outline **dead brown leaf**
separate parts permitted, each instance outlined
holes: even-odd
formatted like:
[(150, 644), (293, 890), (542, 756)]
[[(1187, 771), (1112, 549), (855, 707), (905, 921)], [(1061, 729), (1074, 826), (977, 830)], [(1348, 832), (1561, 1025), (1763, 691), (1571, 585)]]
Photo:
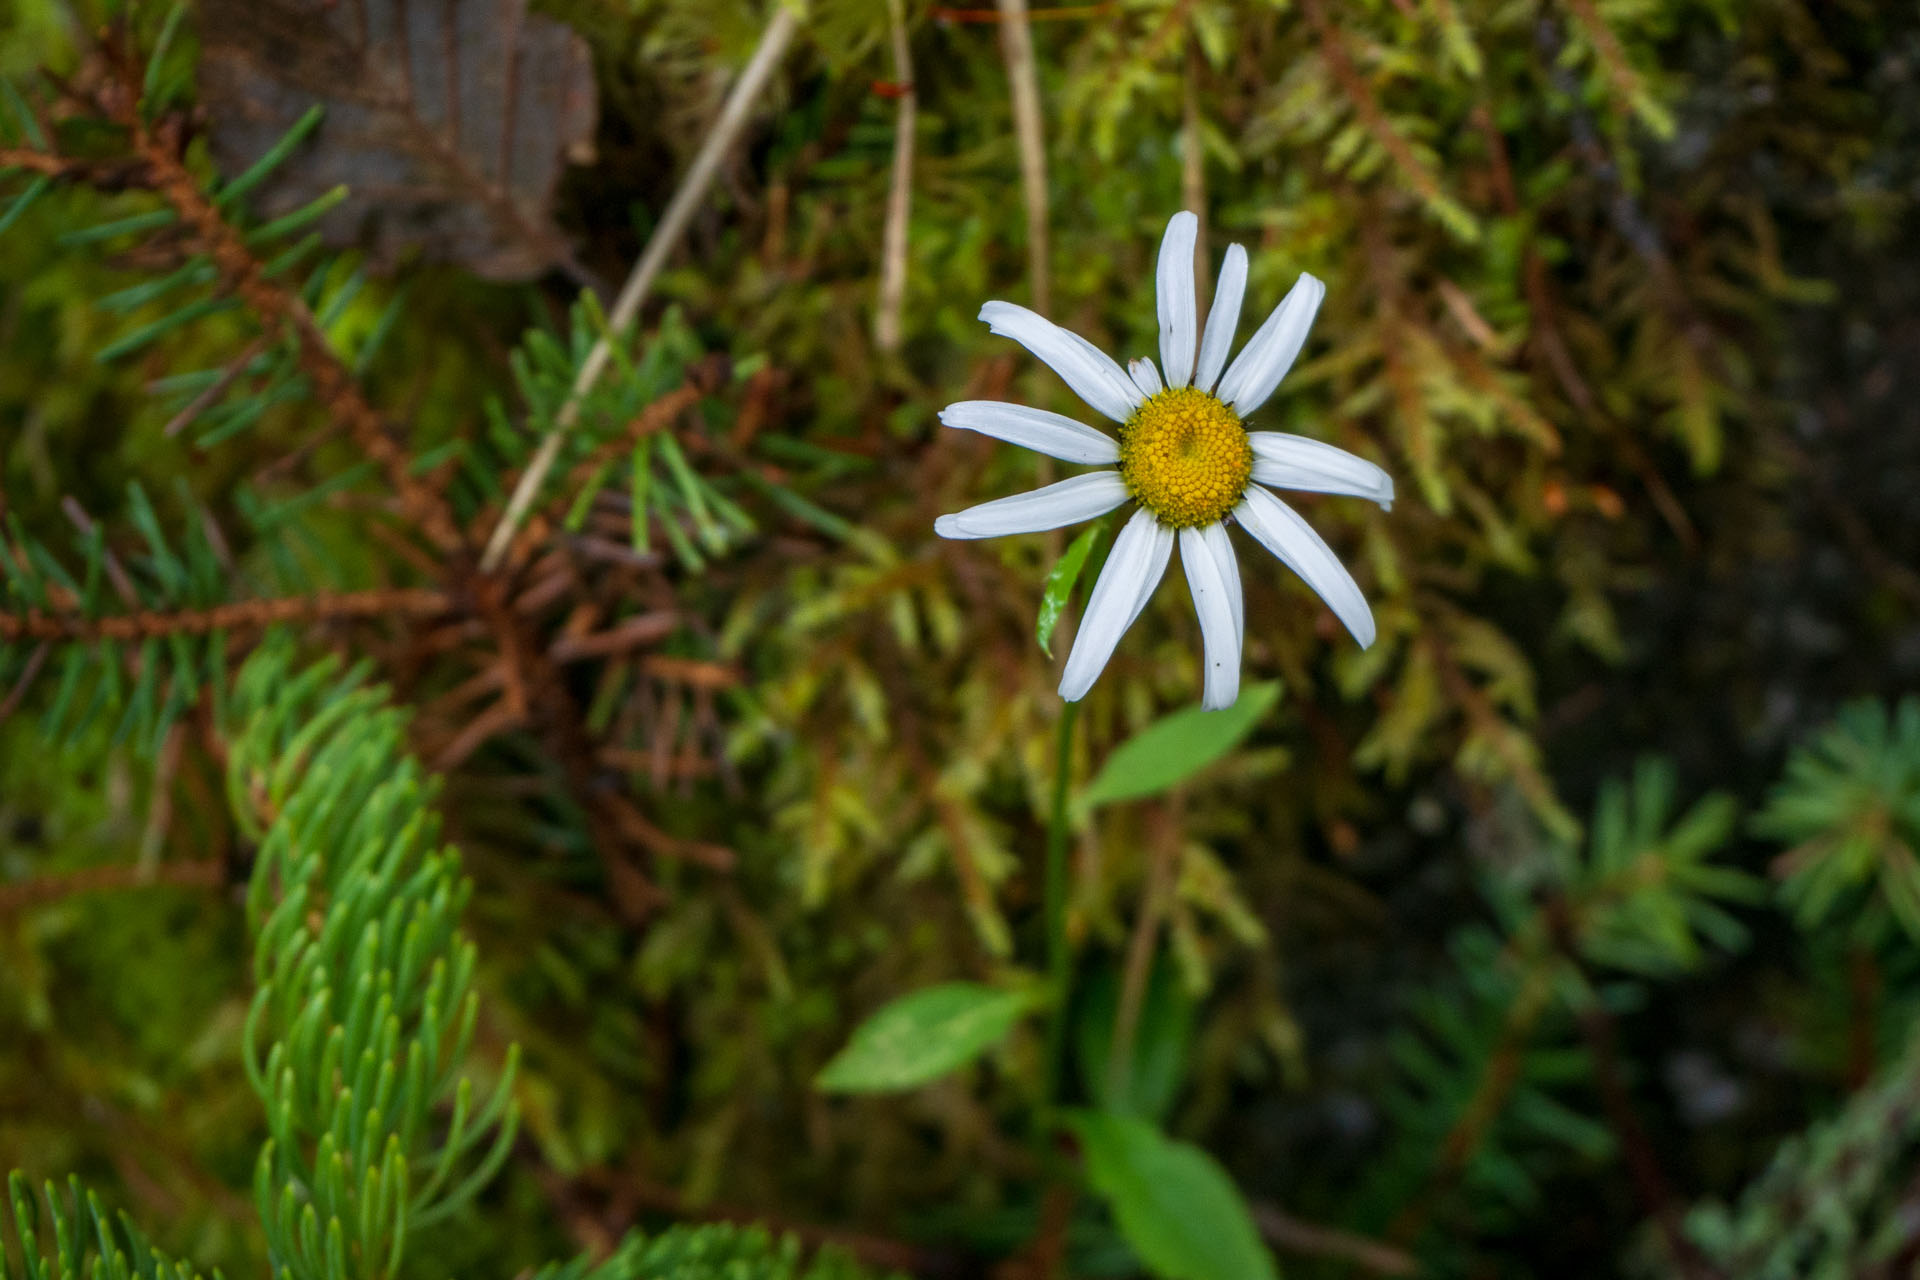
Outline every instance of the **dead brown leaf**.
[(388, 269), (411, 250), (494, 279), (523, 279), (572, 261), (571, 249), (549, 216), (553, 194), (566, 158), (590, 148), (597, 110), (590, 52), (581, 37), (553, 19), (527, 14), (525, 0), (204, 0), (200, 78), (216, 159), (227, 174), (238, 174), (267, 151), (316, 101), (327, 109), (319, 128), (252, 196), (265, 216), (285, 214), (343, 184), (350, 194), (317, 225), (329, 245), (364, 247), (376, 269)]

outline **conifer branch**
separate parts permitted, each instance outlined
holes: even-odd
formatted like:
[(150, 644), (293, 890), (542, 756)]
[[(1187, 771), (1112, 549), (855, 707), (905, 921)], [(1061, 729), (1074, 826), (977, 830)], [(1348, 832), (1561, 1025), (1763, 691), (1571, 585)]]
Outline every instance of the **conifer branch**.
[(216, 267), (226, 291), (243, 300), (269, 334), (291, 333), (301, 368), (309, 380), (315, 397), (335, 419), (343, 423), (357, 446), (380, 465), (401, 502), (403, 514), (443, 553), (457, 553), (465, 544), (465, 538), (442, 497), (412, 472), (413, 458), (398, 440), (398, 433), (366, 399), (351, 371), (334, 351), (305, 302), (292, 290), (268, 276), (265, 264), (183, 164), (176, 142), (149, 131), (135, 118), (129, 121), (138, 153), (146, 159), (154, 185)]
[(13, 883), (0, 883), (0, 918), (25, 909), (78, 894), (157, 886), (215, 887), (226, 882), (228, 871), (224, 863), (214, 860), (183, 862), (163, 862), (151, 868), (142, 868), (132, 865), (112, 865), (44, 875)]
[(15, 641), (23, 639), (61, 642), (138, 641), (178, 635), (201, 636), (224, 630), (260, 630), (278, 623), (400, 616), (425, 619), (449, 613), (455, 606), (444, 592), (426, 588), (392, 588), (349, 592), (317, 592), (309, 595), (235, 602), (210, 608), (166, 612), (148, 610), (116, 616), (100, 617), (29, 610), (23, 614), (0, 613), (0, 640)]

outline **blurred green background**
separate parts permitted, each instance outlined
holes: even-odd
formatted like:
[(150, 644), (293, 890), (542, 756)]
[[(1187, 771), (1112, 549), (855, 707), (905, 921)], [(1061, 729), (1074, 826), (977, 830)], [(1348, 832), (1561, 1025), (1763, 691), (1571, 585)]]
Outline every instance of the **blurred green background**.
[[(1075, 826), (1072, 928), (1086, 1005), (1116, 982), (1153, 868), (1168, 867), (1162, 1032), (1180, 1065), (1164, 1123), (1224, 1163), (1291, 1276), (1911, 1275), (1919, 1246), (1913, 1017), (1920, 991), (1920, 722), (1882, 723), (1920, 671), (1920, 9), (1868, 0), (1106, 0), (1031, 13), (1044, 142), (1045, 313), (1122, 357), (1154, 352), (1153, 252), (1173, 210), (1200, 211), (1210, 268), (1233, 241), (1252, 254), (1243, 334), (1307, 270), (1329, 289), (1302, 360), (1253, 425), (1326, 439), (1381, 463), (1399, 484), (1392, 513), (1343, 498), (1299, 503), (1369, 592), (1381, 639), (1364, 653), (1279, 565), (1247, 555), (1247, 681), (1281, 679), (1285, 696), (1238, 752), (1165, 798), (1101, 810)], [(474, 880), (484, 1055), (521, 1044), (522, 1137), (478, 1206), (409, 1247), (411, 1271), (505, 1275), (667, 1219), (762, 1219), (946, 1274), (1018, 1274), (1042, 1209), (1021, 1119), (1035, 1094), (1037, 1032), (923, 1092), (873, 1101), (824, 1098), (809, 1081), (872, 1008), (929, 982), (1002, 976), (1034, 957), (1058, 667), (1033, 644), (1033, 617), (1060, 535), (942, 544), (933, 517), (1052, 478), (1030, 454), (936, 424), (949, 401), (1000, 397), (1080, 413), (1060, 381), (974, 319), (988, 298), (1038, 304), (1002, 10), (830, 0), (810, 7), (643, 310), (639, 338), (566, 453), (504, 589), (551, 669), (530, 710), (473, 725), (508, 695), (472, 631), (398, 615), (303, 621), (306, 642), (365, 658), (415, 714), (417, 754), (447, 776), (439, 808)], [(248, 1189), (264, 1123), (238, 1059), (251, 982), (239, 896), (252, 850), (229, 816), (211, 692), (150, 733), (115, 737), (115, 714), (48, 740), (55, 665), (0, 723), (0, 1167), (85, 1179), (170, 1249), (239, 1276), (263, 1265)], [(696, 0), (447, 1), (442, 56), (468, 66), (524, 21), (557, 59), (505, 92), (477, 73), (457, 110), (532, 157), (422, 196), (337, 103), (293, 163), (353, 190), (312, 300), (374, 405), (477, 548), (583, 349), (569, 312), (583, 285), (610, 298), (652, 234), (772, 11)], [(260, 330), (245, 308), (206, 315), (119, 359), (99, 353), (165, 307), (101, 301), (179, 266), (179, 228), (74, 243), (73, 229), (156, 208), (118, 133), (62, 95), (112, 95), (111, 29), (149, 51), (168, 11), (4, 0), (0, 70), (90, 171), (56, 183), (0, 236), (0, 484), (12, 542), (74, 546), (68, 498), (137, 556), (136, 480), (171, 531), (214, 520), (233, 552), (222, 599), (433, 585), (449, 563), (311, 383), (218, 430), (164, 431), (187, 396), (161, 380), (229, 363)], [(303, 10), (277, 1), (257, 25), (189, 6), (160, 65), (159, 111), (204, 183), (298, 114)], [(1132, 731), (1199, 698), (1199, 636), (1184, 589), (1163, 588), (1087, 701), (1073, 767), (1084, 778)], [(633, 551), (628, 430), (649, 403), (691, 387), (668, 434), (743, 523), (717, 536), (664, 508), (645, 555)], [(902, 102), (914, 106), (898, 342), (874, 337)], [(1129, 1273), (1098, 1206), (1077, 1207), (1079, 1274)], [(630, 644), (575, 654), (566, 638), (658, 615)], [(248, 198), (265, 220), (320, 192), (272, 180)], [(1630, 778), (1638, 814), (1615, 824), (1594, 806)], [(570, 56), (593, 84), (539, 81)], [(1818, 747), (1844, 703), (1875, 702)]]

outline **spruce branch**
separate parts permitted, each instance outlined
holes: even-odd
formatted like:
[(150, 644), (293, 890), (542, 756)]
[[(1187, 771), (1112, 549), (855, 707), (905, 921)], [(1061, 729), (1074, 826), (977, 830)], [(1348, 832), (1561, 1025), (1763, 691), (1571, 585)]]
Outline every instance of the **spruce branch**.
[(5, 917), (26, 909), (74, 895), (155, 886), (217, 887), (225, 882), (228, 869), (218, 860), (161, 863), (149, 869), (128, 865), (112, 865), (41, 876), (10, 884), (0, 884), (0, 917)]
[[(345, 428), (358, 447), (383, 469), (407, 517), (444, 555), (458, 552), (466, 543), (442, 496), (413, 473), (413, 459), (393, 426), (365, 399), (354, 373), (332, 348), (319, 321), (297, 290), (282, 282), (254, 246), (281, 224), (245, 229), (234, 220), (231, 198), (245, 188), (246, 175), (221, 193), (209, 193), (186, 164), (187, 124), (178, 114), (149, 119), (142, 103), (146, 69), (127, 46), (124, 28), (109, 29), (101, 48), (104, 62), (116, 72), (106, 83), (86, 92), (54, 79), (73, 106), (121, 129), (126, 137), (127, 155), (107, 162), (64, 156), (51, 132), (37, 129), (29, 147), (0, 150), (0, 161), (38, 173), (151, 190), (161, 198), (165, 209), (112, 226), (117, 230), (134, 231), (168, 223), (183, 261), (205, 257), (218, 291), (215, 298), (189, 306), (101, 352), (103, 357), (234, 300), (248, 308), (262, 328), (267, 346), (287, 337), (314, 398)], [(106, 229), (93, 227), (84, 234), (97, 239)], [(286, 224), (307, 216), (310, 210), (279, 221)]]
[(450, 613), (454, 604), (444, 592), (428, 588), (391, 588), (346, 592), (317, 592), (309, 595), (240, 601), (204, 609), (141, 612), (105, 617), (30, 609), (20, 614), (0, 613), (0, 641), (36, 640), (66, 643), (135, 642), (178, 635), (201, 636), (232, 630), (257, 631), (282, 623), (300, 621), (318, 622), (391, 616), (428, 619)]
[(156, 188), (215, 267), (226, 292), (241, 299), (269, 334), (288, 333), (294, 340), (298, 363), (311, 385), (313, 395), (332, 417), (344, 424), (355, 444), (381, 467), (401, 501), (403, 514), (444, 554), (457, 553), (466, 543), (442, 496), (414, 473), (413, 456), (400, 442), (398, 433), (365, 398), (352, 371), (333, 349), (312, 312), (298, 293), (268, 275), (267, 263), (253, 252), (246, 236), (186, 168), (177, 142), (136, 122), (132, 125), (135, 151), (145, 158)]

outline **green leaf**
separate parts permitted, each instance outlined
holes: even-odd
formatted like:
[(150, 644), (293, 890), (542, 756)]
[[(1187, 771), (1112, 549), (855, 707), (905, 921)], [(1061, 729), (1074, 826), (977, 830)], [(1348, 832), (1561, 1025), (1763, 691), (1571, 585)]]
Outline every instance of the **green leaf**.
[(1277, 1280), (1279, 1273), (1237, 1189), (1220, 1165), (1200, 1148), (1168, 1138), (1148, 1122), (1134, 1117), (1098, 1112), (1078, 1112), (1068, 1120), (1081, 1143), (1091, 1184), (1110, 1204), (1122, 1234), (1146, 1267), (1165, 1280)]
[(848, 1044), (826, 1065), (815, 1080), (818, 1088), (835, 1092), (880, 1092), (912, 1089), (955, 1070), (1003, 1039), (1042, 996), (1037, 988), (1009, 990), (962, 982), (929, 987), (897, 999), (875, 1013), (855, 1031)]
[(1037, 619), (1036, 635), (1040, 648), (1048, 657), (1052, 656), (1050, 644), (1054, 630), (1084, 566), (1093, 545), (1104, 528), (1104, 521), (1097, 521), (1089, 526), (1074, 539), (1049, 573)]
[(1282, 695), (1282, 685), (1276, 680), (1245, 688), (1234, 705), (1222, 711), (1204, 711), (1194, 706), (1162, 718), (1115, 749), (1080, 798), (1088, 808), (1101, 804), (1144, 797), (1166, 791), (1232, 751)]

